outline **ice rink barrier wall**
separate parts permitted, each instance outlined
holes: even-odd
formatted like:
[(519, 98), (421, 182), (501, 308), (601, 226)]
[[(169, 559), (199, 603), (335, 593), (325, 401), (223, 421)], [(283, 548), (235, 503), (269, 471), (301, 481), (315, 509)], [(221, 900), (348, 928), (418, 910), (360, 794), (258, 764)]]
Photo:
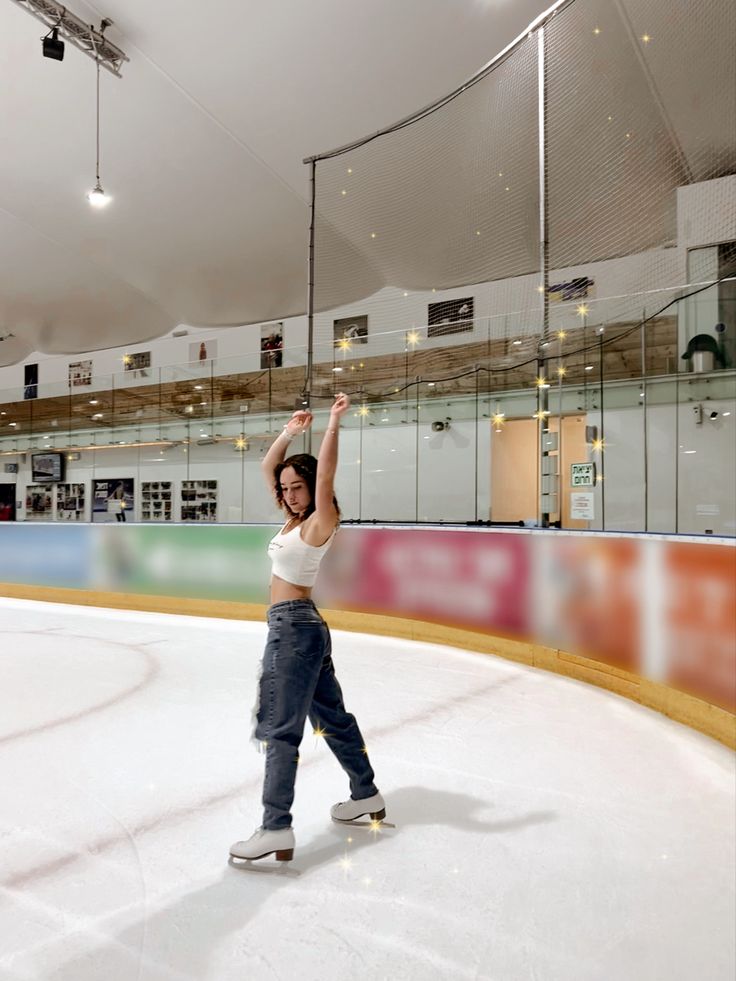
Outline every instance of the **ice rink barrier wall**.
[[(578, 678), (646, 704), (733, 746), (736, 742), (736, 540), (726, 539), (512, 529), (397, 526), (344, 526), (324, 564), (315, 598), (333, 627), (386, 634), (480, 650)], [(135, 525), (60, 525), (0, 524), (0, 594), (25, 598), (235, 618), (261, 618), (266, 607), (269, 570), (265, 549), (276, 525), (151, 526)]]

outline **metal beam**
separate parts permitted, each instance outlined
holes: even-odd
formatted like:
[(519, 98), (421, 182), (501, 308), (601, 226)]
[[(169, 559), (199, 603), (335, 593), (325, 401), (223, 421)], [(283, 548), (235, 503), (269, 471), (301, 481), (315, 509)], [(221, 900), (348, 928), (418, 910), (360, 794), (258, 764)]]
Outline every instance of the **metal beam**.
[(60, 38), (70, 43), (89, 56), (116, 77), (121, 77), (122, 64), (130, 60), (122, 50), (104, 37), (104, 31), (113, 23), (108, 19), (103, 20), (99, 30), (87, 24), (68, 10), (65, 6), (55, 0), (11, 0), (17, 5), (25, 9), (50, 29), (58, 28)]

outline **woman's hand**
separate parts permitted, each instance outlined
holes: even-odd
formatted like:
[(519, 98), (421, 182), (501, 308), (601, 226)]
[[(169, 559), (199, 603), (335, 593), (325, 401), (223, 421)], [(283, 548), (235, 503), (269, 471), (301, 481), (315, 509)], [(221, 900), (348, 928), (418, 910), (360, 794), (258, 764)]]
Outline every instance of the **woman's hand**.
[(338, 419), (350, 408), (350, 401), (349, 396), (341, 392), (336, 394), (335, 401), (331, 410), (331, 417)]
[(300, 435), (308, 429), (312, 422), (313, 417), (310, 411), (306, 410), (298, 410), (293, 413), (291, 418), (285, 427), (287, 434), (291, 437), (296, 437)]

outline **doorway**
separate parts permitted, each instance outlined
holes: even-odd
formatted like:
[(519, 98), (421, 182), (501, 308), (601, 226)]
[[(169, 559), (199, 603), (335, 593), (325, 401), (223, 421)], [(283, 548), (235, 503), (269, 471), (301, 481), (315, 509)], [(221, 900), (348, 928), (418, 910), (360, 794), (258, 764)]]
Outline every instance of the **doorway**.
[(16, 485), (3, 483), (0, 486), (0, 521), (16, 521), (16, 516), (15, 498), (16, 496)]
[[(538, 516), (538, 422), (533, 419), (517, 419), (506, 422), (499, 432), (491, 429), (491, 520), (511, 523), (536, 520)], [(561, 527), (570, 529), (590, 527), (588, 521), (570, 518), (570, 464), (588, 461), (588, 447), (585, 441), (585, 415), (562, 416), (562, 431), (559, 443), (559, 483), (560, 495), (558, 503), (561, 512), (549, 515), (552, 522), (561, 519)], [(549, 432), (559, 433), (560, 418), (549, 418)]]

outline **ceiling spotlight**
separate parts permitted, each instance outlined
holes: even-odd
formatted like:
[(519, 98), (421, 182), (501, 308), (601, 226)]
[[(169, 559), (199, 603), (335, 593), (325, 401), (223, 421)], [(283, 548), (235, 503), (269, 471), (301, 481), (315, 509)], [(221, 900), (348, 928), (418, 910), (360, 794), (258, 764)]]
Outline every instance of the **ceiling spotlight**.
[(108, 205), (111, 199), (105, 192), (101, 184), (99, 178), (94, 187), (87, 194), (87, 199), (92, 206), (98, 208), (102, 208)]
[(100, 61), (96, 46), (95, 46), (96, 78), (96, 182), (92, 190), (87, 194), (87, 198), (91, 206), (99, 209), (104, 207), (111, 201), (110, 197), (106, 195), (100, 180)]
[(62, 61), (64, 57), (65, 45), (63, 41), (58, 38), (59, 28), (55, 27), (46, 35), (42, 39), (42, 52), (44, 57), (54, 60)]

